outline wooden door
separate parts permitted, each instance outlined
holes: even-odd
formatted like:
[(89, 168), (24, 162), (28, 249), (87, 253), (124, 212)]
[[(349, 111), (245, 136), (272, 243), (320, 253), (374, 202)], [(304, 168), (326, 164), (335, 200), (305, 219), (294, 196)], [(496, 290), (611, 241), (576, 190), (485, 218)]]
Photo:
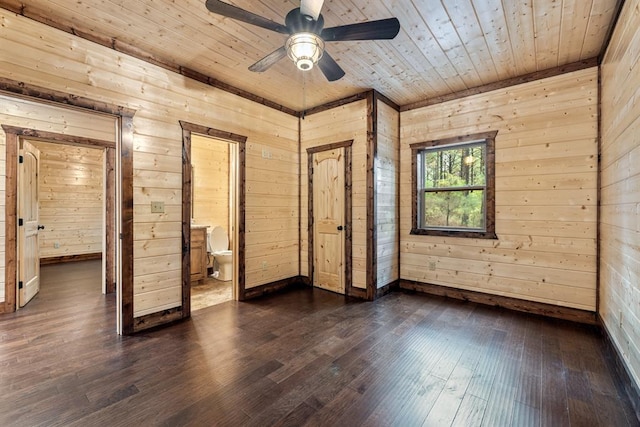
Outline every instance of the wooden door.
[(18, 223), (18, 283), (19, 307), (23, 307), (39, 292), (39, 248), (38, 235), (39, 227), (38, 184), (39, 162), (39, 151), (32, 145), (24, 140), (20, 153), (19, 164)]
[(345, 148), (338, 148), (331, 150), (319, 152), (313, 155), (313, 251), (314, 256), (313, 279), (315, 286), (335, 292), (345, 294), (344, 278), (345, 238), (344, 228), (345, 224)]

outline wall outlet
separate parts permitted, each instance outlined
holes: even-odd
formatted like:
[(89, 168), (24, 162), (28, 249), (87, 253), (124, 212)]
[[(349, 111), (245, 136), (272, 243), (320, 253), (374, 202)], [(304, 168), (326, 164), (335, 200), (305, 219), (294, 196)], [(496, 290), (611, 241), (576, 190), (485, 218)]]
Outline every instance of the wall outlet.
[(164, 213), (165, 211), (164, 202), (160, 201), (152, 201), (151, 204), (151, 213)]
[(436, 269), (436, 262), (434, 261), (429, 261), (428, 264), (428, 269), (431, 271), (435, 271)]
[(262, 158), (266, 159), (270, 159), (272, 158), (272, 154), (271, 153), (268, 149), (264, 148), (262, 150)]
[(54, 245), (54, 249), (59, 249), (60, 247), (60, 243), (58, 242), (54, 242), (53, 247)]
[(267, 261), (262, 261), (262, 269), (263, 271), (267, 269), (268, 264)]

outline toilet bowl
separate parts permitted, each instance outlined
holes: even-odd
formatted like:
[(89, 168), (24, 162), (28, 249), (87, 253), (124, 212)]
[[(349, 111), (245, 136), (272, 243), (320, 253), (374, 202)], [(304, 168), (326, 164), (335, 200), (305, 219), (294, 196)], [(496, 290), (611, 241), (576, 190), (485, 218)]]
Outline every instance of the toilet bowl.
[(217, 226), (210, 232), (209, 245), (209, 249), (213, 255), (214, 259), (214, 268), (218, 273), (217, 279), (223, 281), (228, 281), (232, 280), (233, 270), (233, 259), (232, 252), (229, 248), (229, 241), (228, 236), (224, 228)]

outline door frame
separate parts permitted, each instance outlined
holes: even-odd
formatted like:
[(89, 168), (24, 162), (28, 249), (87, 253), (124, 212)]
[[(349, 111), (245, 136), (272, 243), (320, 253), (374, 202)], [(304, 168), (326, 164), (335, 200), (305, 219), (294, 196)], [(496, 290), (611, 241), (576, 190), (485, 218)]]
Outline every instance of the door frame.
[(104, 282), (102, 286), (104, 293), (112, 293), (116, 291), (115, 263), (116, 259), (116, 253), (115, 186), (115, 172), (114, 168), (116, 147), (115, 141), (110, 141), (76, 136), (11, 126), (1, 125), (6, 134), (7, 170), (7, 190), (6, 219), (7, 229), (6, 254), (14, 254), (15, 262), (6, 262), (5, 297), (5, 304), (9, 311), (15, 311), (17, 307), (16, 281), (18, 253), (17, 244), (9, 245), (17, 231), (9, 232), (16, 228), (18, 187), (18, 152), (21, 140), (27, 141), (44, 142), (75, 146), (83, 146), (96, 149), (103, 149), (105, 153), (104, 173), (105, 179), (103, 186), (105, 194), (104, 207), (105, 215), (103, 224), (105, 232), (103, 268)]
[(182, 144), (182, 270), (182, 318), (190, 317), (191, 313), (190, 246), (192, 170), (191, 161), (191, 137), (192, 133), (228, 142), (236, 145), (235, 184), (235, 205), (234, 209), (235, 223), (233, 251), (234, 285), (233, 296), (238, 300), (244, 300), (246, 291), (245, 280), (245, 200), (246, 142), (249, 137), (184, 121), (179, 121), (183, 133)]
[(313, 155), (317, 153), (341, 148), (345, 148), (345, 161), (344, 165), (345, 175), (345, 201), (344, 206), (345, 222), (344, 275), (345, 295), (362, 297), (362, 293), (366, 290), (352, 287), (352, 152), (353, 139), (339, 142), (307, 148), (308, 186), (308, 250), (309, 280), (312, 286), (314, 286), (314, 240), (313, 236), (314, 222), (313, 195)]
[[(133, 301), (134, 288), (133, 281), (134, 265), (133, 242), (133, 143), (134, 135), (133, 120), (136, 110), (121, 105), (113, 104), (6, 78), (0, 78), (0, 91), (14, 97), (23, 98), (42, 103), (49, 103), (59, 108), (71, 108), (91, 114), (101, 114), (113, 117), (116, 130), (116, 142), (114, 166), (115, 188), (115, 196), (113, 209), (115, 213), (115, 237), (116, 257), (114, 261), (117, 305), (116, 314), (116, 334), (130, 334), (134, 332)], [(7, 292), (15, 292), (16, 270), (15, 252), (16, 248), (16, 199), (17, 147), (12, 151), (6, 146), (5, 221), (5, 304), (0, 304), (0, 312), (16, 311), (14, 307), (7, 303)], [(18, 137), (7, 134), (6, 143), (10, 144), (10, 139)], [(17, 141), (13, 140), (14, 148)]]

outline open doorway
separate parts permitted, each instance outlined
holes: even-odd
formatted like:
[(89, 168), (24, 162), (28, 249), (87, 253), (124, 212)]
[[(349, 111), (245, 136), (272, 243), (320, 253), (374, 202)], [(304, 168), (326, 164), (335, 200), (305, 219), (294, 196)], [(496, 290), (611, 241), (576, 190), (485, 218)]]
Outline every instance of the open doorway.
[(234, 299), (234, 270), (235, 260), (233, 248), (236, 225), (236, 195), (237, 145), (227, 140), (194, 134), (191, 139), (191, 307), (194, 311)]
[[(84, 138), (80, 141), (71, 136), (40, 132), (40, 137), (24, 136), (18, 138), (17, 179), (18, 234), (17, 245), (17, 309), (26, 309), (37, 305), (41, 310), (47, 302), (54, 305), (44, 307), (51, 310), (64, 299), (64, 295), (91, 296), (98, 299), (104, 294), (115, 292), (115, 241), (114, 180), (115, 143)], [(54, 271), (56, 277), (64, 277), (65, 272), (69, 273), (69, 280), (49, 280), (44, 276)], [(43, 297), (38, 296), (43, 285), (52, 286)], [(28, 303), (39, 299), (43, 301)]]
[[(218, 275), (217, 280), (231, 283), (231, 299), (236, 300), (244, 299), (245, 288), (244, 273), (245, 245), (244, 241), (245, 207), (244, 203), (245, 183), (245, 146), (247, 137), (182, 121), (179, 122), (183, 130), (183, 177), (182, 200), (183, 204), (182, 215), (183, 256), (182, 260), (183, 272), (183, 314), (188, 317), (192, 310), (191, 306), (192, 284), (197, 286), (200, 280), (195, 279), (200, 275), (205, 277)], [(201, 140), (203, 145), (222, 143), (228, 152), (228, 185), (223, 183), (222, 188), (229, 188), (228, 202), (221, 202), (228, 206), (220, 209), (220, 218), (228, 217), (228, 229), (225, 234), (224, 226), (220, 226), (217, 219), (199, 218), (193, 215), (208, 215), (192, 208), (195, 199), (211, 197), (205, 194), (199, 195), (193, 183), (199, 169), (209, 168), (206, 163), (201, 166), (192, 163), (192, 153), (193, 139)], [(214, 240), (216, 232), (222, 243), (218, 243), (219, 252), (226, 246), (225, 237), (229, 239), (227, 259), (216, 263), (216, 250)], [(219, 158), (211, 164), (227, 163)], [(221, 273), (225, 279), (231, 276), (231, 280), (220, 280)], [(213, 208), (202, 207), (205, 212)], [(224, 268), (225, 260), (227, 271), (219, 271)], [(193, 233), (194, 229), (201, 232)]]

